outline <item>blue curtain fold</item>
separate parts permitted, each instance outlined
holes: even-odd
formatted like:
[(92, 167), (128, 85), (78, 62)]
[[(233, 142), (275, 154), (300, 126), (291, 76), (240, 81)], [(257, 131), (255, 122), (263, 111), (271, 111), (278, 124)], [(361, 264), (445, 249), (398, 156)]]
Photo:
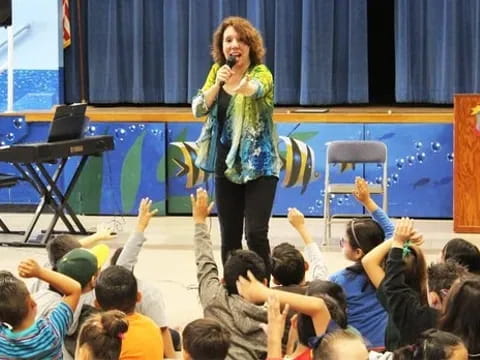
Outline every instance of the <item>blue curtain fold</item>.
[[(86, 46), (88, 61), (89, 103), (102, 104), (131, 103), (142, 104), (187, 104), (202, 85), (212, 62), (210, 50), (213, 31), (224, 17), (232, 15), (247, 17), (262, 33), (267, 51), (266, 64), (274, 72), (275, 86), (275, 99), (277, 104), (314, 105), (368, 102), (368, 61), (366, 0), (134, 0), (84, 0), (87, 5), (87, 20), (88, 24)], [(71, 96), (67, 98), (70, 102), (76, 100), (74, 91)], [(66, 88), (77, 86), (66, 81)]]
[(395, 7), (395, 20), (396, 98), (397, 102), (411, 102), (449, 104), (453, 102), (453, 94), (458, 93), (469, 93), (480, 92), (480, 2), (476, 0), (424, 0), (420, 1), (404, 0), (396, 0)]

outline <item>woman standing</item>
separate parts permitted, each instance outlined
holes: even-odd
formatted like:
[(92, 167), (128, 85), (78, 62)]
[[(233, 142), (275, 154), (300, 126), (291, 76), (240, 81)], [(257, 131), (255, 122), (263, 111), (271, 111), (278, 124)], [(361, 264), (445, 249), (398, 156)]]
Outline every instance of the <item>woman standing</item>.
[(242, 233), (245, 225), (245, 235), (249, 249), (254, 251), (263, 258), (269, 272), (270, 266), (270, 250), (268, 238), (268, 226), (281, 164), (278, 149), (278, 136), (273, 121), (273, 78), (271, 72), (262, 62), (265, 52), (261, 35), (246, 19), (239, 17), (227, 17), (219, 26), (213, 35), (212, 54), (214, 61), (204, 85), (192, 102), (192, 110), (195, 117), (208, 116), (198, 140), (199, 149), (196, 164), (199, 168), (215, 173), (216, 202), (221, 230), (222, 248), (222, 260), (224, 264), (230, 252), (241, 248)]

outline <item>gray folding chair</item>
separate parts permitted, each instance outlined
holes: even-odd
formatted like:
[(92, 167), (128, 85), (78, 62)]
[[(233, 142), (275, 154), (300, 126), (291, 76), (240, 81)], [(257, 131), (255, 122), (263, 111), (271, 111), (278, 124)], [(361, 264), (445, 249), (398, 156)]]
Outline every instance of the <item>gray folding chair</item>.
[[(347, 184), (343, 183), (330, 183), (330, 165), (335, 164), (350, 163), (354, 164), (363, 163), (377, 163), (382, 164), (383, 170), (382, 182), (379, 184), (373, 184), (369, 185), (370, 193), (383, 195), (382, 207), (385, 212), (387, 211), (387, 148), (384, 143), (377, 141), (334, 141), (326, 144), (327, 148), (325, 171), (324, 206), (324, 238), (323, 245), (329, 244), (331, 236), (331, 226), (333, 219), (331, 212), (329, 199), (331, 194), (351, 194), (354, 190), (354, 185), (353, 181)], [(356, 214), (342, 214), (354, 217)]]

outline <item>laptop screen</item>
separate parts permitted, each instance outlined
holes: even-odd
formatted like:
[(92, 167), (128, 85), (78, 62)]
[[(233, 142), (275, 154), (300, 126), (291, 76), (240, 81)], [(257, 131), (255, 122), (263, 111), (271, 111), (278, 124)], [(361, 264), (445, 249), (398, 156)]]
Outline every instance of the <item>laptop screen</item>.
[(54, 117), (49, 130), (48, 142), (54, 142), (79, 139), (83, 137), (84, 131), (87, 124), (88, 120), (85, 116), (87, 106), (86, 102), (81, 104), (61, 105), (56, 108)]

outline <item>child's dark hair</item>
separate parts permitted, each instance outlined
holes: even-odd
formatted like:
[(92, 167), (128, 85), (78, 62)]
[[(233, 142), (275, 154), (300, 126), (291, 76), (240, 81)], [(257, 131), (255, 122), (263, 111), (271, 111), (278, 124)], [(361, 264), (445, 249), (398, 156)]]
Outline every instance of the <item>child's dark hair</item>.
[(337, 360), (338, 358), (335, 347), (338, 342), (351, 341), (357, 341), (364, 344), (364, 341), (360, 334), (353, 329), (349, 328), (350, 329), (339, 330), (325, 335), (322, 340), (317, 349), (314, 350), (313, 360)]
[(74, 249), (82, 247), (79, 241), (74, 237), (70, 235), (66, 234), (61, 234), (53, 237), (48, 241), (46, 247), (49, 261), (51, 266), (53, 270), (56, 270), (56, 265), (59, 260), (69, 252)]
[(472, 273), (480, 274), (480, 250), (476, 246), (469, 242), (461, 238), (454, 238), (447, 242), (447, 243), (442, 250), (443, 259), (446, 261), (451, 259), (464, 266)]
[(368, 218), (366, 219), (352, 219), (347, 225), (346, 230), (347, 240), (352, 248), (353, 249), (361, 249), (365, 255), (374, 248), (385, 240), (385, 234), (383, 230), (379, 224), (372, 219)]
[(266, 266), (264, 260), (259, 255), (252, 251), (248, 250), (234, 250), (228, 258), (224, 266), (224, 279), (226, 288), (229, 295), (238, 294), (236, 283), (240, 276), (247, 277), (247, 272), (249, 269), (258, 281), (263, 282), (267, 277)]
[(116, 249), (112, 256), (110, 260), (110, 265), (116, 265), (119, 257), (121, 254), (123, 250), (123, 247), (120, 247)]
[(218, 321), (211, 319), (198, 319), (189, 323), (184, 329), (182, 334), (184, 350), (191, 356), (192, 360), (223, 360), (227, 355), (230, 344), (230, 333), (218, 323)]
[(431, 360), (448, 359), (451, 357), (455, 347), (463, 345), (463, 343), (461, 339), (453, 334), (435, 329), (431, 329), (422, 333), (416, 344), (403, 347), (394, 351), (394, 360)]
[(440, 317), (439, 329), (450, 332), (458, 336), (464, 341), (469, 353), (480, 353), (480, 343), (478, 340), (480, 332), (480, 312), (477, 310), (480, 302), (480, 276), (471, 276), (455, 283), (450, 290), (445, 303), (443, 315)]
[(29, 309), (28, 308), (27, 301), (30, 295), (25, 283), (17, 278), (11, 273), (8, 271), (0, 271), (0, 321), (8, 324), (14, 328), (20, 325), (20, 324), (28, 314)]
[[(374, 248), (385, 240), (385, 233), (379, 224), (372, 219), (368, 218), (366, 219), (353, 219), (347, 223), (346, 230), (346, 239), (345, 239), (353, 250), (360, 249), (364, 255), (371, 251)], [(345, 269), (354, 274), (365, 274), (365, 271), (361, 262), (359, 261)], [(366, 281), (361, 291), (365, 291), (369, 285), (373, 286), (367, 276)]]
[(443, 299), (446, 295), (453, 284), (456, 280), (467, 275), (467, 269), (454, 261), (449, 260), (443, 263), (435, 263), (430, 265), (427, 270), (427, 274), (429, 291), (434, 291)]
[[(331, 318), (339, 327), (343, 329), (347, 328), (347, 303), (346, 296), (341, 286), (333, 282), (321, 280), (315, 280), (310, 283), (305, 295), (318, 297), (324, 300), (330, 314)], [(316, 335), (313, 323), (310, 316), (303, 314), (298, 314), (297, 328), (300, 343), (305, 346), (309, 346), (309, 339)]]
[(104, 310), (119, 310), (129, 314), (134, 311), (137, 299), (137, 294), (138, 290), (137, 286), (137, 282), (132, 272), (120, 266), (115, 265), (107, 268), (101, 272), (96, 281), (95, 290), (96, 299), (100, 306)]
[(86, 346), (91, 355), (90, 359), (95, 360), (116, 360), (120, 357), (123, 334), (127, 332), (128, 328), (128, 322), (124, 313), (117, 310), (112, 310), (95, 314), (88, 318), (82, 326), (78, 336), (78, 347)]
[(286, 286), (299, 284), (305, 279), (305, 261), (301, 252), (292, 245), (288, 243), (281, 243), (274, 248), (272, 252), (272, 277), (281, 285)]
[(404, 273), (405, 283), (412, 289), (416, 291), (419, 295), (419, 299), (422, 305), (428, 305), (427, 276), (427, 267), (425, 258), (423, 253), (421, 249), (414, 245), (408, 245), (408, 254), (405, 255), (403, 259), (404, 265)]

